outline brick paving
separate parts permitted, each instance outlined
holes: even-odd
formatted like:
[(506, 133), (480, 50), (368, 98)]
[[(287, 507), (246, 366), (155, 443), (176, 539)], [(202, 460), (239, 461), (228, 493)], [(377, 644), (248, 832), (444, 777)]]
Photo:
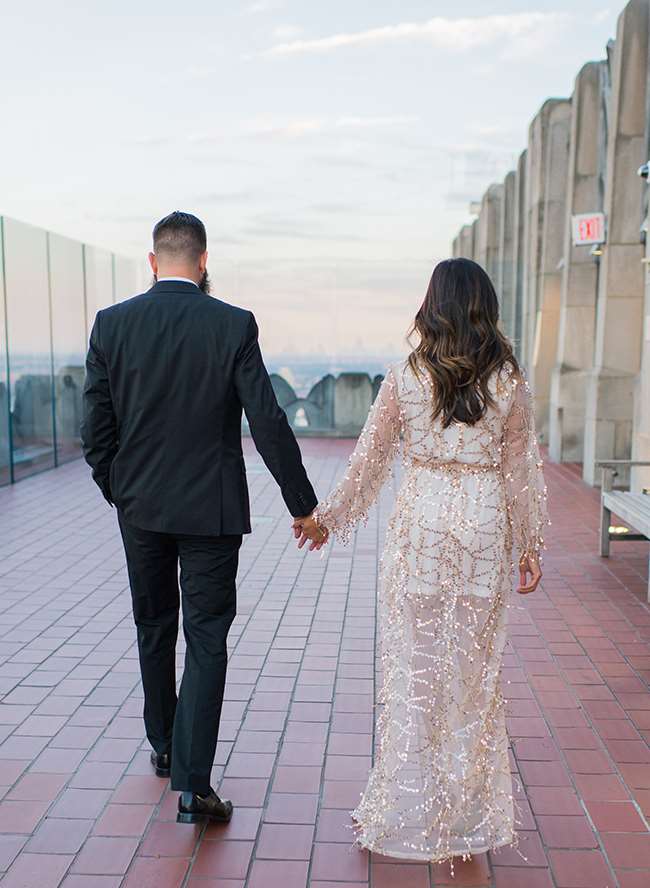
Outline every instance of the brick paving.
[[(142, 699), (126, 575), (115, 520), (79, 461), (0, 490), (0, 867), (2, 888), (358, 888), (439, 888), (447, 885), (510, 888), (648, 888), (650, 880), (650, 610), (645, 602), (648, 543), (614, 544), (610, 560), (597, 557), (598, 496), (582, 484), (574, 467), (548, 466), (552, 519), (543, 589), (527, 599), (513, 598), (509, 644), (503, 672), (521, 823), (520, 854), (510, 849), (457, 867), (453, 881), (448, 867), (406, 863), (352, 849), (347, 817), (363, 786), (372, 755), (375, 664), (375, 591), (378, 548), (391, 503), (390, 490), (352, 547), (328, 546), (323, 557), (296, 551), (278, 491), (254, 453), (247, 454), (256, 528), (242, 550), (238, 616), (231, 632), (231, 661), (213, 784), (237, 806), (230, 826), (201, 828), (175, 824), (176, 794), (150, 772), (141, 718)], [(351, 442), (306, 440), (302, 448), (319, 493), (325, 493), (344, 465)]]

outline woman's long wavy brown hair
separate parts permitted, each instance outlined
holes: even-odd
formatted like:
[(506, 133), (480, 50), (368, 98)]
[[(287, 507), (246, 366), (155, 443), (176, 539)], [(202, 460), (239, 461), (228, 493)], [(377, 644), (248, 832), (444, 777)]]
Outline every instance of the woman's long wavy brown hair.
[(440, 418), (445, 428), (456, 422), (474, 425), (482, 418), (493, 401), (489, 388), (490, 377), (507, 364), (518, 374), (519, 368), (510, 343), (498, 328), (499, 307), (497, 295), (489, 276), (480, 265), (468, 259), (458, 258), (442, 261), (435, 267), (425, 299), (417, 314), (410, 335), (418, 334), (420, 340), (409, 356), (409, 364), (417, 376), (426, 371), (433, 382), (433, 419)]

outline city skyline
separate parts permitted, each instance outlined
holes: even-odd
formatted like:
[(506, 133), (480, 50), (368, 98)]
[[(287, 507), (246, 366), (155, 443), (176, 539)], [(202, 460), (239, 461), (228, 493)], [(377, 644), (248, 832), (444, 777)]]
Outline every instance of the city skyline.
[(602, 58), (619, 10), (575, 0), (566, 4), (505, 2), (486, 8), (476, 1), (343, 4), (337, 0), (324, 9), (291, 2), (226, 3), (216, 12), (203, 0), (181, 15), (168, 0), (130, 4), (118, 0), (100, 14), (75, 1), (58, 10), (34, 1), (5, 16), (5, 43), (0, 68), (13, 87), (0, 100), (5, 129), (17, 135), (3, 145), (0, 212), (115, 251), (145, 258), (153, 221), (175, 207), (194, 211), (206, 221), (210, 240), (210, 268), (215, 295), (251, 307), (259, 317), (265, 350), (270, 353), (399, 353), (412, 315), (421, 301), (433, 263), (448, 254), (452, 235), (468, 216), (468, 203), (510, 168), (525, 145), (528, 122), (549, 93), (569, 96), (577, 69), (588, 58)]

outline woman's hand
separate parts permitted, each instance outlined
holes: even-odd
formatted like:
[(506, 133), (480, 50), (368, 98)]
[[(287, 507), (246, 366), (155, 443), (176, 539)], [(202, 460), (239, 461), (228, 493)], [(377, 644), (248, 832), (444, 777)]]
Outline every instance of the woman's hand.
[(533, 554), (525, 554), (520, 557), (519, 565), (520, 581), (517, 590), (518, 593), (524, 595), (535, 591), (542, 577), (542, 573), (538, 557)]
[(327, 542), (329, 535), (328, 530), (320, 525), (312, 515), (295, 519), (293, 523), (294, 536), (298, 541), (298, 548), (302, 549), (306, 542), (312, 541), (308, 551), (320, 550)]

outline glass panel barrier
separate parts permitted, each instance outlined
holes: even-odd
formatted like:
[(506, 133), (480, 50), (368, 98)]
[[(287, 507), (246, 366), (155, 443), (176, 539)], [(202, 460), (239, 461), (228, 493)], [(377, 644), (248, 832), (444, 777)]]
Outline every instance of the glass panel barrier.
[[(80, 456), (79, 432), (88, 335), (98, 311), (148, 289), (152, 277), (146, 262), (121, 256), (0, 216), (0, 479), (0, 485)], [(347, 284), (348, 273), (286, 259), (243, 264), (217, 252), (209, 266), (213, 296), (253, 310), (260, 326), (260, 339), (276, 395), (298, 435), (355, 436), (362, 426), (393, 351), (380, 347), (375, 354), (367, 350), (369, 308), (379, 301), (375, 278), (368, 277), (368, 304)], [(407, 327), (402, 305), (394, 329)], [(308, 299), (309, 313), (301, 311)], [(345, 323), (340, 317), (345, 305)]]
[(87, 333), (89, 334), (98, 311), (114, 303), (113, 257), (111, 253), (100, 248), (84, 245), (84, 258), (86, 297), (86, 315)]
[(9, 391), (8, 378), (5, 300), (4, 264), (3, 259), (4, 252), (3, 245), (3, 220), (0, 216), (0, 486), (9, 483), (11, 479), (9, 420)]
[(55, 234), (49, 234), (50, 279), (55, 407), (55, 429), (57, 462), (64, 462), (80, 455), (79, 429), (81, 418), (81, 401), (85, 371), (84, 366), (86, 347), (84, 296), (83, 245), (75, 241)]
[(143, 291), (143, 288), (139, 279), (137, 263), (129, 259), (118, 256), (114, 256), (115, 290), (115, 301), (118, 302), (129, 298)]
[(9, 351), (11, 430), (13, 469), (14, 480), (54, 465), (53, 400), (50, 311), (48, 277), (47, 232), (5, 217), (3, 226), (4, 263)]

